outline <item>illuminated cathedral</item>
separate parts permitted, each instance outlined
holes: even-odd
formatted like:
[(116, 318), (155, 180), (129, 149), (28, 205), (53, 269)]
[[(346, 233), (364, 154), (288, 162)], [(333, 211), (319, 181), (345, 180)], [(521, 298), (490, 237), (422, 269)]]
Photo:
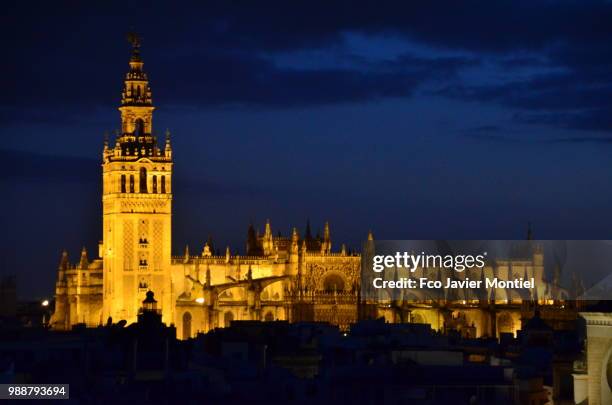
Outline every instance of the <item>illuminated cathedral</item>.
[[(200, 251), (171, 255), (172, 224), (173, 170), (174, 158), (169, 131), (161, 143), (153, 132), (153, 99), (148, 77), (144, 71), (138, 39), (132, 37), (132, 52), (120, 102), (121, 129), (112, 145), (105, 141), (102, 154), (102, 234), (96, 259), (90, 260), (84, 248), (77, 264), (70, 263), (67, 252), (62, 252), (55, 289), (55, 312), (51, 321), (52, 328), (65, 331), (80, 323), (92, 327), (122, 320), (135, 322), (147, 293), (152, 291), (164, 323), (176, 325), (178, 337), (185, 339), (218, 327), (228, 326), (232, 320), (254, 320), (323, 321), (338, 325), (344, 330), (359, 319), (383, 317), (390, 322), (428, 323), (438, 331), (455, 330), (466, 336), (497, 336), (504, 332), (515, 333), (534, 310), (519, 297), (488, 297), (477, 302), (461, 300), (434, 302), (426, 300), (364, 302), (360, 296), (361, 255), (349, 251), (343, 246), (333, 251), (329, 224), (325, 223), (323, 234), (313, 236), (308, 225), (302, 234), (295, 228), (289, 237), (275, 235), (269, 220), (261, 233), (252, 225), (248, 227), (245, 256), (228, 247), (224, 252), (217, 252), (209, 239)], [(497, 272), (513, 273), (537, 275), (536, 284), (545, 285), (541, 252), (533, 251), (523, 257), (502, 262)], [(553, 301), (541, 296), (537, 299), (550, 306), (549, 317), (560, 326), (574, 315), (557, 300)]]

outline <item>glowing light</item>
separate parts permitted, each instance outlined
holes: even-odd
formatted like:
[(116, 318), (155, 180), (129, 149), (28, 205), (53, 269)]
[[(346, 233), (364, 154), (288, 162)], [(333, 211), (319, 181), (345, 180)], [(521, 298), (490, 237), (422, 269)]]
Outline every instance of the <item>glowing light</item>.
[(49, 301), (47, 300), (43, 300), (41, 304), (44, 308), (45, 307), (49, 306)]
[(199, 297), (197, 298), (196, 298), (195, 302), (197, 302), (199, 304), (203, 304), (205, 300), (204, 299), (203, 297)]

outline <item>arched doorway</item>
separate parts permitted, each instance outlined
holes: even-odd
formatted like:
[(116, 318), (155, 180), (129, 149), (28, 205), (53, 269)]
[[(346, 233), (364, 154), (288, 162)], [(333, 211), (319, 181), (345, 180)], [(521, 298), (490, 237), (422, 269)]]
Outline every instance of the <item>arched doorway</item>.
[(425, 322), (425, 321), (422, 315), (418, 313), (413, 313), (411, 317), (411, 322), (413, 323), (420, 324), (424, 324)]
[(224, 313), (224, 325), (225, 327), (229, 327), (231, 323), (234, 319), (234, 316), (232, 312), (230, 311), (228, 311)]
[(340, 275), (336, 274), (330, 274), (325, 277), (323, 284), (323, 288), (326, 292), (343, 291), (345, 287), (345, 284), (343, 279)]
[(269, 311), (265, 314), (264, 321), (269, 322), (274, 321), (274, 316), (272, 312), (270, 311)]
[(192, 317), (190, 313), (186, 311), (183, 315), (182, 322), (182, 328), (183, 334), (182, 332), (183, 339), (186, 339), (191, 337), (191, 325)]
[(498, 334), (500, 335), (503, 333), (510, 333), (514, 334), (514, 330), (512, 316), (508, 313), (503, 313), (499, 316), (498, 321)]

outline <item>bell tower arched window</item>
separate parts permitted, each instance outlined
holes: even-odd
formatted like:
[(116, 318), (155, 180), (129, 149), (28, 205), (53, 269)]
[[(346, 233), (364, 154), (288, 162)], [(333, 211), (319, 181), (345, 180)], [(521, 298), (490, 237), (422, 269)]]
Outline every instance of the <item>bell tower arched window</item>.
[(135, 122), (135, 136), (143, 136), (144, 134), (144, 121), (141, 119), (137, 119)]
[(135, 192), (134, 187), (134, 175), (130, 175), (130, 183), (129, 188), (130, 186), (130, 191), (128, 192), (133, 193)]
[(166, 176), (161, 176), (161, 193), (166, 193)]
[(158, 192), (157, 187), (157, 177), (155, 174), (152, 178), (152, 186), (153, 190), (152, 191), (153, 193), (157, 193)]
[(140, 177), (139, 181), (140, 187), (140, 193), (147, 193), (147, 174), (146, 167), (145, 169), (144, 167), (140, 169)]
[(126, 193), (126, 178), (125, 174), (122, 174), (121, 177), (121, 193)]

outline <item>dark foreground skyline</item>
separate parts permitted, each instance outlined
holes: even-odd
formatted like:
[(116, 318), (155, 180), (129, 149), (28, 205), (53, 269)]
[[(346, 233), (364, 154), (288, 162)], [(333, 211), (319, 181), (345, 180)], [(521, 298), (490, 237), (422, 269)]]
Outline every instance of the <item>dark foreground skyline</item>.
[(344, 242), (356, 249), (370, 227), (380, 239), (523, 239), (527, 221), (533, 221), (537, 239), (610, 239), (612, 190), (609, 179), (612, 117), (612, 5), (601, 2), (518, 3), (514, 2), (434, 2), (423, 6), (371, 4), (363, 7), (326, 3), (234, 5), (223, 2), (181, 7), (174, 5), (146, 7), (115, 5), (86, 9), (71, 4), (4, 9), (1, 27), (5, 59), (0, 68), (0, 132), (2, 143), (0, 184), (7, 194), (3, 200), (0, 273), (17, 273), (21, 297), (50, 296), (61, 249), (67, 248), (74, 260), (84, 244), (93, 258), (101, 235), (100, 160), (104, 131), (112, 133), (119, 124), (118, 104), (129, 53), (124, 33), (132, 28), (144, 35), (142, 54), (157, 108), (153, 127), (160, 136), (166, 128), (171, 129), (176, 160), (173, 241), (175, 255), (187, 244), (197, 254), (210, 233), (219, 246), (243, 250), (249, 220), (260, 226), (270, 217), (274, 231), (286, 233), (295, 225), (303, 232), (308, 217), (317, 231), (329, 219), (336, 250)]

